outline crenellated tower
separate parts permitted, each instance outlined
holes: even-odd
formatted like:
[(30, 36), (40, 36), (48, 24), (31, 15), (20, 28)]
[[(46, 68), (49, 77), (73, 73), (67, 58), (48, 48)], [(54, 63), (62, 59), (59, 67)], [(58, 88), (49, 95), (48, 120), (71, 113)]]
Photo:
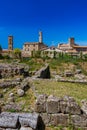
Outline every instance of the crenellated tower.
[(13, 36), (8, 36), (8, 50), (13, 50)]

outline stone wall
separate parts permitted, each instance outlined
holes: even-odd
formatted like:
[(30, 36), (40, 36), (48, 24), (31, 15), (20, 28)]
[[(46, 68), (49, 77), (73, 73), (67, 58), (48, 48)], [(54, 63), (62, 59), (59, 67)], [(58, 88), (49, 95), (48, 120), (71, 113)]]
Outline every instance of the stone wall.
[(66, 96), (62, 98), (58, 98), (52, 95), (48, 97), (47, 95), (39, 95), (35, 104), (35, 112), (31, 113), (17, 113), (1, 112), (0, 117), (0, 130), (45, 130), (45, 126), (60, 126), (67, 127), (72, 126), (73, 130), (78, 130), (78, 127), (81, 130), (87, 130), (87, 101), (83, 100), (82, 103), (83, 104), (81, 108), (72, 97)]
[(21, 75), (25, 76), (29, 75), (28, 72), (29, 67), (26, 72), (26, 67), (22, 65), (18, 64), (9, 64), (5, 63), (7, 64), (2, 63), (1, 65), (0, 63), (0, 78), (7, 78), (17, 76), (17, 75)]
[(37, 99), (35, 106), (35, 111), (40, 114), (46, 126), (51, 126), (49, 125), (56, 126), (60, 126), (60, 125), (65, 127), (70, 126), (71, 126), (75, 129), (80, 128), (84, 130), (87, 130), (87, 102), (85, 101), (83, 101), (83, 106), (81, 107), (78, 105), (74, 99), (74, 98), (68, 96), (62, 97), (64, 98), (59, 98), (52, 96), (52, 95), (48, 97), (49, 96), (44, 95), (40, 95)]

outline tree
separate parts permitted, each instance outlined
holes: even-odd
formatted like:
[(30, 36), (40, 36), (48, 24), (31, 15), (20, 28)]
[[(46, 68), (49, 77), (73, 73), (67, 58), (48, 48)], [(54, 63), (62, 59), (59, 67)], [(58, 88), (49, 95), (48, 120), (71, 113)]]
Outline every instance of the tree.
[(2, 46), (0, 44), (0, 59), (2, 59), (3, 58), (2, 53)]
[(0, 44), (0, 53), (2, 50), (2, 46)]
[(15, 58), (21, 59), (21, 50), (17, 48), (15, 49), (14, 49), (13, 53)]
[(83, 54), (81, 50), (80, 52), (80, 58), (82, 61), (83, 58)]
[(40, 58), (41, 56), (41, 51), (37, 50), (39, 51), (35, 51), (35, 58)]

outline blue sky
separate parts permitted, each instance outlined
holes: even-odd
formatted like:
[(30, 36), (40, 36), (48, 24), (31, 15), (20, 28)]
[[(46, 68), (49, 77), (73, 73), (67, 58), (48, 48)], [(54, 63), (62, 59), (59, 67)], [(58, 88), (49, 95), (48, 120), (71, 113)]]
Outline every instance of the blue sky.
[(87, 45), (87, 0), (0, 0), (0, 44), (1, 44), (3, 48), (8, 48), (8, 35), (13, 35), (14, 37), (14, 47), (17, 48), (22, 48), (24, 42), (29, 41), (38, 41), (38, 33), (40, 29), (43, 33), (43, 42), (50, 46), (52, 45), (56, 45), (61, 42), (67, 42), (69, 37), (75, 37), (76, 43), (78, 43), (81, 45)]

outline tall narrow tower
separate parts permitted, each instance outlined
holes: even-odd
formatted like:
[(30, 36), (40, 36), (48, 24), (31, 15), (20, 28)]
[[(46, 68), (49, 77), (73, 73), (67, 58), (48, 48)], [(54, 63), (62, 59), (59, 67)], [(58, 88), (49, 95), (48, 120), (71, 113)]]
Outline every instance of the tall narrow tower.
[(13, 36), (8, 36), (8, 50), (13, 50)]
[(75, 42), (75, 40), (72, 36), (70, 39), (69, 37), (69, 43), (71, 47), (73, 47)]
[(43, 43), (43, 38), (41, 30), (39, 33), (39, 43)]

